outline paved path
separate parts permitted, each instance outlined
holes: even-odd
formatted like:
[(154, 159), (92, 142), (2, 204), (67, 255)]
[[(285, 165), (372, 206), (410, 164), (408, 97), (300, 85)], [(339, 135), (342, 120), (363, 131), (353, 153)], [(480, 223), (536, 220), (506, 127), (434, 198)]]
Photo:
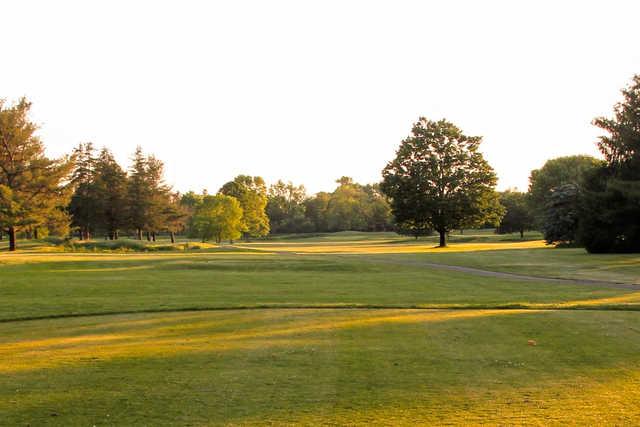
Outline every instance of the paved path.
[(640, 284), (636, 284), (586, 279), (571, 279), (548, 277), (535, 276), (486, 270), (470, 267), (443, 264), (421, 261), (399, 260), (374, 260), (378, 262), (422, 266), (435, 269), (454, 271), (476, 275), (480, 276), (529, 281), (541, 281), (562, 284), (572, 284), (592, 286), (626, 289), (640, 290)]

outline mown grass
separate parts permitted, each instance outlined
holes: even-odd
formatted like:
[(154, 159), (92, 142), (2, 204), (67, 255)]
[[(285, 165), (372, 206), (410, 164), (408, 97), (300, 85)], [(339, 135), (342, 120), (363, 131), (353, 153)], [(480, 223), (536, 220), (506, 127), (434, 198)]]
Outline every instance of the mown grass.
[(633, 424), (640, 414), (640, 319), (634, 312), (551, 312), (488, 310), (448, 311), (376, 310), (257, 310), (253, 311), (134, 315), (0, 324), (0, 410), (6, 425), (90, 425), (345, 424), (355, 425), (478, 424)]
[(312, 255), (297, 256), (243, 253), (229, 254), (211, 253), (159, 254), (62, 254), (4, 256), (0, 281), (0, 320), (52, 316), (123, 312), (222, 308), (319, 306), (404, 307), (515, 307), (568, 304), (580, 304), (584, 301), (617, 298), (620, 304), (636, 304), (640, 290), (591, 287), (576, 285), (500, 279), (397, 263), (386, 263), (347, 257)]
[(429, 262), (544, 276), (560, 276), (633, 283), (640, 261), (636, 256), (592, 257), (577, 249), (552, 249), (535, 240), (499, 242), (493, 235), (479, 233), (476, 241), (453, 243), (447, 250), (435, 249), (428, 240), (406, 241), (394, 236), (347, 233), (312, 237), (316, 242), (299, 239), (248, 243), (186, 251), (128, 252), (109, 251), (45, 252), (52, 248), (35, 245), (17, 254), (0, 254), (0, 414), (5, 425), (212, 425), (291, 424), (313, 425), (520, 424), (633, 424), (640, 415), (640, 312), (640, 289), (489, 277), (428, 267)]

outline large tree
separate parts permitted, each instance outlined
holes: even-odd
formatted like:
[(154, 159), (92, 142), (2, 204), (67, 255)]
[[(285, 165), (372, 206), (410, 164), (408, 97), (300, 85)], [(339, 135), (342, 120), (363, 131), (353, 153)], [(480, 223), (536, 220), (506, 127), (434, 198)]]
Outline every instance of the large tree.
[(50, 159), (45, 156), (43, 144), (35, 134), (37, 126), (27, 117), (32, 103), (23, 98), (13, 105), (5, 106), (5, 100), (0, 100), (0, 226), (9, 236), (9, 250), (16, 251), (16, 232), (27, 227), (32, 228), (46, 224), (50, 216), (59, 216), (61, 207), (68, 203), (70, 191), (66, 181), (73, 167), (73, 162), (68, 158)]
[(225, 195), (234, 197), (239, 201), (243, 211), (243, 219), (245, 237), (261, 237), (265, 236), (269, 233), (270, 229), (269, 219), (265, 211), (267, 204), (267, 189), (264, 181), (260, 176), (253, 177), (245, 175), (239, 175), (231, 181), (223, 185), (219, 192)]
[(387, 164), (383, 171), (382, 191), (390, 198), (392, 209), (398, 223), (404, 223), (410, 221), (417, 224), (427, 224), (440, 234), (440, 247), (446, 246), (446, 234), (451, 230), (460, 228), (471, 221), (480, 221), (483, 217), (492, 214), (486, 209), (496, 205), (491, 201), (496, 199), (497, 195), (494, 189), (497, 179), (494, 171), (478, 150), (481, 142), (481, 136), (465, 136), (460, 129), (446, 120), (433, 121), (421, 117), (413, 126), (411, 135), (403, 140), (396, 154), (396, 158)]
[(606, 160), (606, 165), (590, 174), (584, 189), (579, 234), (580, 239), (589, 252), (640, 252), (640, 75), (636, 75), (629, 86), (622, 91), (623, 100), (615, 106), (613, 118), (596, 118), (593, 123), (608, 133), (600, 137), (598, 145)]

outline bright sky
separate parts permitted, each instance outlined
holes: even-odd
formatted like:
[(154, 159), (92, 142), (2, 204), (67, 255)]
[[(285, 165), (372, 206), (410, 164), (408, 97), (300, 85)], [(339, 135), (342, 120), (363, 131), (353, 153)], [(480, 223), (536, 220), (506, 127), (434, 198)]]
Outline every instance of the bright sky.
[(499, 175), (499, 189), (515, 186), (526, 190), (529, 172), (552, 157), (579, 153), (596, 154), (595, 141), (600, 132), (589, 123), (597, 115), (607, 115), (634, 73), (640, 73), (639, 1), (326, 1), (47, 1), (1, 1), (0, 97), (13, 100), (25, 94), (33, 103), (33, 119), (41, 125), (40, 134), (52, 156), (67, 153), (81, 141), (109, 146), (124, 165), (138, 144), (165, 162), (167, 181), (179, 190), (215, 190), (238, 174), (262, 175), (269, 183), (281, 178), (305, 185), (309, 192), (332, 190), (338, 177), (347, 175), (362, 183), (380, 181), (380, 172), (419, 116), (450, 119), (468, 134), (484, 136), (482, 151)]

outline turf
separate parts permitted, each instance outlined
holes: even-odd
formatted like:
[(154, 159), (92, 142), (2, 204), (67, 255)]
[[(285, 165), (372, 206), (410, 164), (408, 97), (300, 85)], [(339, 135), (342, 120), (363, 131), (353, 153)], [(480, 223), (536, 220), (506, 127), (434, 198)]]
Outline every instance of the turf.
[[(361, 310), (284, 310), (133, 315), (0, 324), (2, 343), (0, 355), (0, 410), (7, 425), (174, 425), (295, 423), (300, 424), (414, 424), (439, 423), (474, 424), (565, 423), (631, 424), (639, 417), (640, 319), (634, 312), (474, 310), (461, 311)], [(537, 346), (527, 345), (533, 338)]]
[(640, 260), (637, 256), (591, 256), (578, 249), (553, 249), (539, 241), (465, 232), (464, 239), (444, 250), (434, 248), (430, 239), (411, 240), (388, 233), (338, 233), (304, 238), (297, 236), (199, 249), (124, 254), (101, 244), (94, 251), (73, 253), (33, 242), (24, 252), (0, 255), (0, 424), (13, 425), (250, 425), (254, 424), (351, 425), (480, 424), (633, 424), (640, 414), (640, 288), (607, 285), (496, 278), (429, 267), (425, 263), (439, 263), (541, 276), (637, 283)]
[(294, 256), (271, 254), (189, 254), (55, 254), (6, 257), (0, 281), (0, 320), (68, 315), (171, 310), (256, 307), (336, 306), (385, 307), (517, 307), (541, 304), (553, 305), (602, 300), (609, 304), (611, 298), (622, 298), (621, 302), (636, 303), (638, 294), (635, 290), (600, 288), (587, 286), (499, 279), (393, 263), (389, 264), (356, 258), (314, 255)]

